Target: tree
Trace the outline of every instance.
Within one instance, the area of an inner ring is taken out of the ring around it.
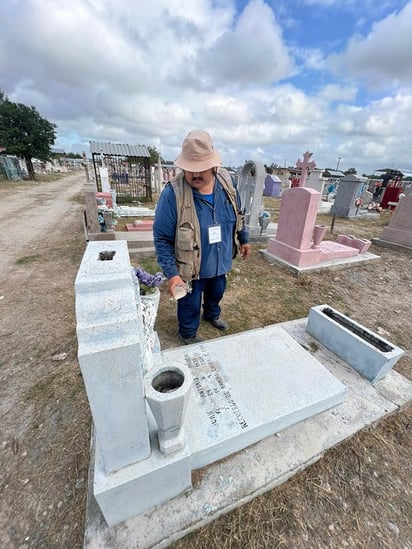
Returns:
[[[6,150],[9,154],[13,154],[24,159],[26,163],[29,179],[34,180],[35,176],[32,161],[33,157],[45,162],[50,159],[51,153],[51,148],[54,144],[56,136],[56,125],[41,117],[34,106],[29,107],[21,103],[15,103],[9,100],[0,89],[0,143]]]
[[[352,174],[355,175],[357,174],[357,170],[354,168],[350,168],[343,173],[346,175]]]
[[[151,165],[157,165],[159,161],[162,162],[162,160],[159,150],[158,152],[155,146],[148,145],[150,146],[147,147],[150,155],[150,161]]]

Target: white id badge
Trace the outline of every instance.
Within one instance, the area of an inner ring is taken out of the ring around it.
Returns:
[[[209,244],[218,243],[222,242],[221,241],[221,225],[217,224],[208,227],[208,230]]]

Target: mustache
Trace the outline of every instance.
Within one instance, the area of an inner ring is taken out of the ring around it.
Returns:
[[[203,177],[199,176],[195,177],[194,178],[193,176],[192,181],[203,181]]]

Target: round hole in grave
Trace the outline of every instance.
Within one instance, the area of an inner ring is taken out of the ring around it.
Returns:
[[[99,259],[100,261],[104,261],[113,260],[114,256],[116,253],[116,251],[103,251],[99,253]]]
[[[184,381],[184,375],[178,372],[171,370],[166,371],[162,372],[155,376],[152,381],[152,387],[158,392],[163,393],[167,393],[172,392],[178,389],[183,385]]]

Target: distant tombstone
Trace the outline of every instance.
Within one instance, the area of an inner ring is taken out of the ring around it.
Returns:
[[[308,177],[305,184],[306,187],[312,188],[316,190],[322,194],[324,194],[325,179],[323,178],[322,177],[323,170],[319,169],[312,169],[308,175]]]
[[[313,236],[320,197],[319,192],[309,188],[296,187],[287,190],[283,193],[278,225],[275,239],[270,239],[268,243],[267,251],[271,256],[280,258],[285,261],[293,265],[301,266],[305,266],[318,263],[321,253],[319,246],[313,248]]]
[[[108,170],[106,167],[100,166],[99,168],[100,176],[101,180],[102,192],[110,192],[110,187],[108,174]]]
[[[348,174],[340,180],[335,200],[330,211],[331,215],[338,217],[345,217],[349,218],[357,216],[359,211],[359,204],[356,203],[362,192],[363,183],[356,175]]]
[[[248,161],[243,167],[239,177],[238,187],[242,208],[245,212],[245,224],[251,236],[259,235],[261,231],[259,223],[259,217],[261,210],[264,184],[266,173],[263,163],[258,162]]]
[[[110,186],[108,173],[108,169],[106,165],[105,158],[102,149],[100,151],[101,166],[100,164],[99,168],[99,172],[102,190],[102,192],[110,192]]]
[[[276,175],[267,174],[265,179],[264,184],[263,196],[272,197],[279,197],[281,193],[281,181]]]
[[[372,203],[373,199],[373,197],[372,193],[365,189],[362,194],[361,197],[363,206],[366,206]]]
[[[412,249],[412,195],[408,195],[400,200],[393,214],[388,226],[384,228],[380,236],[379,241],[383,243],[387,242]]]

